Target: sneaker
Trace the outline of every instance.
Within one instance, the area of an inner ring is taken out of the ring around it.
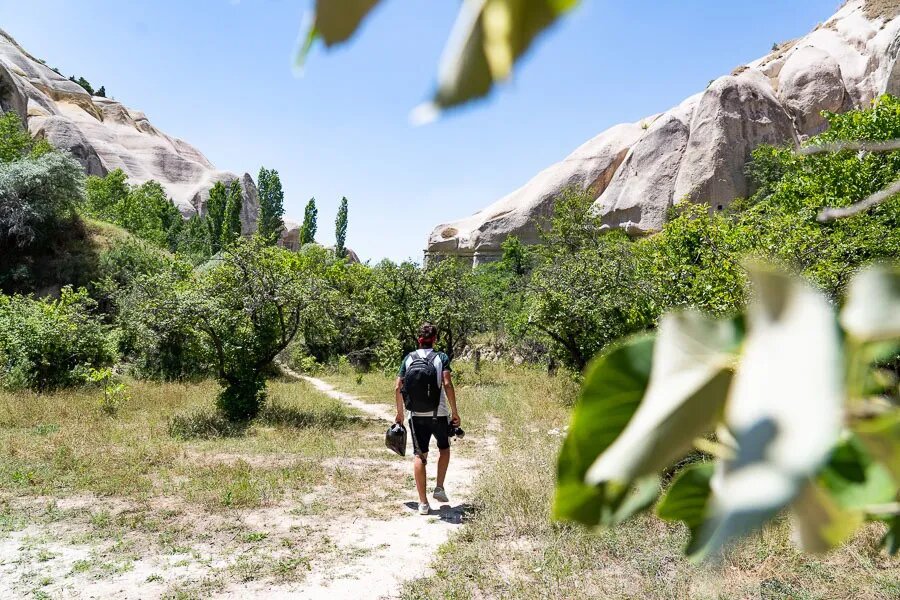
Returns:
[[[437,501],[445,503],[450,501],[443,487],[436,487],[433,492],[433,496]]]
[[[418,507],[418,511],[420,515],[429,515],[430,513],[430,507],[428,503],[427,502],[425,503],[419,503]]]

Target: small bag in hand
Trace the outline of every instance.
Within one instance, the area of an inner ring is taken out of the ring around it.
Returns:
[[[400,423],[394,423],[387,431],[385,437],[385,443],[386,447],[401,456],[405,456],[405,454],[407,443],[407,429]]]

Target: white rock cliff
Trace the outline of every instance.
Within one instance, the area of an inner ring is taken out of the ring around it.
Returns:
[[[245,233],[255,231],[259,207],[256,185],[249,174],[240,175],[216,169],[201,152],[186,142],[168,135],[154,127],[142,112],[130,109],[115,100],[90,95],[80,86],[57,73],[27,52],[7,33],[0,29],[0,112],[15,111],[23,119],[32,135],[45,139],[56,147],[70,151],[81,163],[88,174],[102,176],[119,167],[127,174],[131,183],[138,184],[151,180],[159,181],[185,217],[198,213],[203,214],[210,189],[218,180],[227,184],[236,179],[240,179],[244,194],[242,225]]]
[[[529,243],[536,242],[541,222],[551,213],[556,197],[568,187],[589,192],[595,199],[594,208],[610,227],[621,227],[632,234],[652,233],[662,227],[670,208],[680,202],[706,203],[714,211],[752,192],[743,169],[753,149],[762,144],[794,144],[826,127],[821,111],[841,111],[865,106],[884,93],[900,95],[900,18],[900,0],[850,0],[832,17],[804,37],[778,46],[770,54],[712,82],[705,90],[672,109],[633,124],[618,125],[591,139],[562,161],[542,171],[522,187],[468,218],[436,226],[428,238],[427,254],[469,257],[476,263],[498,256],[502,242],[512,234]]]

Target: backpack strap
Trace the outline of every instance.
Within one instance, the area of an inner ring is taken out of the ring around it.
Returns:
[[[427,363],[433,364],[434,359],[437,355],[433,348],[429,349],[424,359]],[[440,397],[438,403],[434,410],[433,415],[433,420],[436,421],[438,417],[438,412],[440,408]],[[438,380],[438,388],[441,389],[442,387],[442,373],[438,372],[437,374]]]

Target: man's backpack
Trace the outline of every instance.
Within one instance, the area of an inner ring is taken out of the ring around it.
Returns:
[[[439,384],[438,375],[435,365],[435,352],[431,350],[423,357],[417,352],[412,354],[412,360],[408,365],[405,372],[403,384],[406,408],[413,412],[432,412],[437,413],[441,397],[441,388]]]

